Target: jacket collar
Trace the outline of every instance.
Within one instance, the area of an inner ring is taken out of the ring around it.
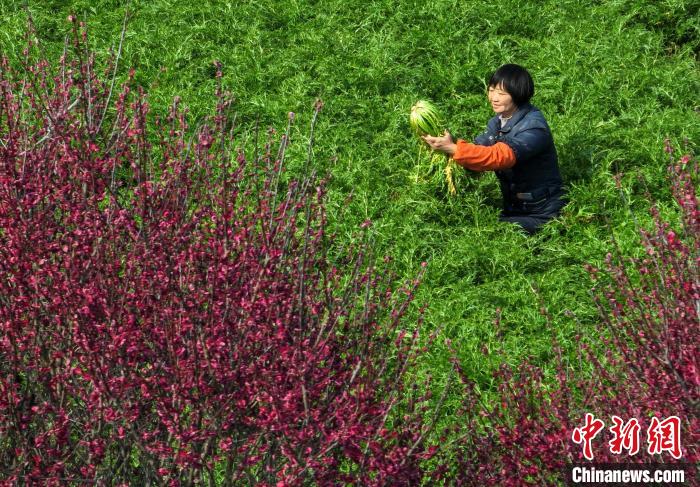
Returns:
[[[528,103],[518,108],[518,109],[509,120],[505,127],[500,130],[502,133],[506,133],[510,131],[512,127],[516,125],[519,122],[535,107]],[[495,118],[498,120],[498,117]]]

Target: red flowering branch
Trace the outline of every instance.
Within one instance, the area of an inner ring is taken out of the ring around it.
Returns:
[[[56,75],[49,75],[51,63],[29,48],[23,61],[27,75],[18,73],[2,58],[0,76],[0,479],[4,483],[127,482],[193,484],[295,485],[343,481],[371,485],[410,483],[421,479],[421,462],[429,457],[420,411],[405,405],[404,379],[418,352],[415,340],[403,341],[400,325],[419,281],[392,291],[393,276],[376,266],[366,245],[359,245],[346,266],[332,266],[327,255],[325,184],[310,171],[295,179],[283,174],[294,114],[277,143],[272,131],[267,144],[250,158],[235,148],[231,98],[218,83],[216,112],[192,130],[177,98],[165,119],[152,119],[144,91],[133,88],[133,71],[116,92],[112,82],[117,63],[108,64],[103,78],[87,45],[84,27],[73,19],[74,43],[67,46]],[[323,105],[319,101],[312,116],[315,121]],[[306,166],[313,167],[311,145]],[[428,401],[417,394],[416,405]]]

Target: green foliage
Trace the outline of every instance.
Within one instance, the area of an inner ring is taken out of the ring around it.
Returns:
[[[329,216],[337,247],[351,245],[361,223],[370,218],[377,255],[391,254],[400,280],[414,276],[423,260],[429,267],[416,302],[429,305],[425,318],[426,327],[443,327],[475,379],[486,389],[499,355],[482,356],[482,349],[502,348],[513,365],[531,354],[545,366],[550,362],[552,335],[570,352],[575,334],[597,334],[597,313],[588,294],[590,283],[582,266],[587,262],[599,265],[611,245],[611,233],[630,253],[637,241],[631,216],[647,222],[645,190],[675,212],[666,188],[663,139],[670,135],[675,146],[685,139],[700,141],[697,0],[589,2],[542,0],[532,2],[376,1],[333,0],[324,1],[136,0],[129,3],[130,16],[120,66],[136,68],[136,81],[148,89],[152,110],[164,114],[175,95],[181,97],[195,119],[215,105],[215,59],[223,63],[223,85],[235,94],[239,143],[253,145],[255,126],[283,128],[289,111],[298,113],[292,137],[304,138],[316,97],[326,102],[319,122],[313,165],[319,172],[330,172]],[[408,125],[409,108],[418,99],[432,99],[441,107],[451,133],[470,140],[482,130],[491,113],[484,97],[485,79],[503,62],[519,62],[532,71],[537,89],[533,103],[542,109],[553,130],[571,200],[561,217],[532,238],[497,220],[501,196],[492,173],[476,178],[457,173],[457,196],[447,198],[442,188],[412,182],[415,144]],[[62,50],[70,12],[86,20],[97,52],[116,49],[127,2],[120,0],[28,1],[43,47],[58,56]],[[22,51],[26,16],[20,1],[1,0],[0,51],[16,62]],[[426,356],[425,371],[443,377],[449,367],[446,350],[436,349]],[[556,329],[550,329],[539,308],[547,307]],[[622,172],[623,201],[612,177]],[[492,324],[498,309],[502,312],[498,330]],[[571,310],[578,320],[565,316]]]

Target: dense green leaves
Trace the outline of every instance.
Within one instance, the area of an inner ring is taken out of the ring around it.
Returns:
[[[475,378],[485,379],[494,365],[480,355],[482,347],[503,347],[514,364],[526,355],[536,355],[544,365],[549,360],[550,338],[554,333],[566,349],[575,334],[595,331],[598,317],[587,292],[591,285],[581,267],[585,262],[600,263],[615,235],[626,252],[637,242],[632,216],[646,222],[647,191],[674,212],[665,181],[663,139],[700,141],[697,94],[700,90],[697,60],[697,2],[662,2],[640,1],[588,2],[543,0],[535,2],[369,1],[214,1],[136,0],[129,3],[130,15],[122,65],[136,68],[136,80],[147,87],[154,112],[165,113],[174,96],[181,96],[195,119],[214,106],[215,60],[223,62],[223,84],[236,96],[237,136],[244,147],[254,143],[254,126],[282,128],[289,110],[297,113],[298,127],[291,137],[304,138],[315,98],[325,100],[312,165],[321,172],[330,171],[329,215],[338,248],[351,244],[361,223],[370,218],[378,254],[392,254],[400,278],[413,276],[424,259],[430,264],[416,303],[429,303],[425,321],[428,327],[443,326]],[[449,199],[439,187],[415,184],[410,178],[415,160],[415,145],[405,116],[416,99],[432,99],[442,109],[448,129],[457,136],[470,139],[480,132],[491,113],[484,97],[485,78],[505,61],[521,63],[532,72],[537,89],[533,103],[542,109],[552,128],[571,200],[562,217],[531,239],[507,225],[497,223],[499,194],[493,174],[476,179],[457,174],[457,195]],[[126,1],[27,2],[46,50],[60,56],[71,11],[87,21],[94,47],[103,53],[118,42]],[[26,14],[19,1],[1,0],[0,51],[16,60],[22,49]],[[433,372],[442,374],[447,360],[438,354],[431,357]],[[539,310],[543,304],[549,309],[556,329],[549,329]],[[498,334],[491,327],[498,308],[502,313]],[[612,177],[621,172],[623,200]],[[577,314],[578,323],[564,316],[567,309]]]

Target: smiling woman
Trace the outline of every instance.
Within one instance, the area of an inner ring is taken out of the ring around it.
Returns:
[[[540,110],[528,103],[534,94],[534,83],[530,74],[525,68],[514,64],[507,64],[500,67],[489,79],[487,96],[495,115],[488,123],[486,130],[471,143],[461,140],[454,141],[448,131],[437,137],[428,136],[422,137],[432,148],[447,153],[461,166],[474,171],[495,171],[500,183],[503,200],[503,210],[499,220],[519,224],[528,234],[533,234],[545,223],[558,215],[564,205],[562,184],[557,155],[550,129]]]
[[[518,106],[514,103],[513,98],[506,90],[502,83],[497,86],[489,86],[488,91],[488,98],[495,113],[499,115],[502,120],[506,121],[510,119]]]

